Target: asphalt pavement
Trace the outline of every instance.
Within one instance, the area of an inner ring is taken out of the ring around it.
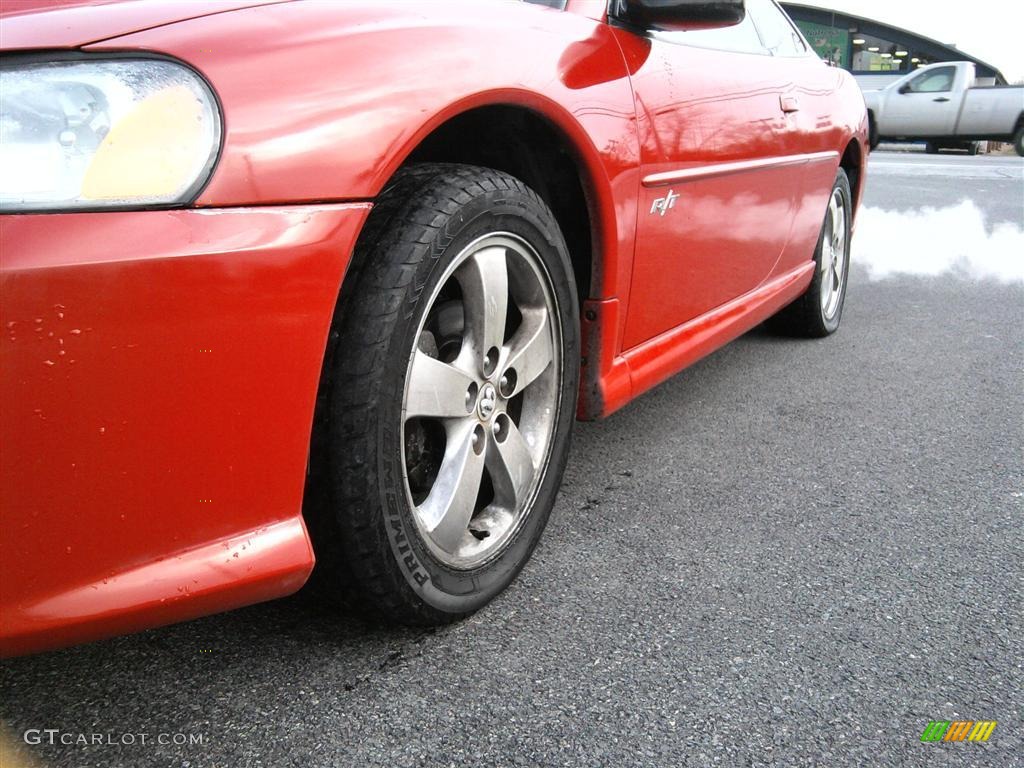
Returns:
[[[755,330],[599,424],[579,424],[562,492],[541,546],[516,583],[492,605],[464,623],[434,631],[384,629],[323,608],[305,595],[111,641],[5,662],[0,669],[0,714],[10,741],[43,766],[117,766],[661,766],[1020,765],[1024,754],[1022,507],[1024,503],[1024,285],[955,276],[870,278],[855,265],[841,331],[825,341],[794,341]],[[990,222],[1024,226],[1024,159],[879,152],[872,159],[865,204],[874,208],[905,211],[972,200]],[[997,720],[989,743],[922,743],[919,736],[931,720]],[[75,734],[151,734],[147,744],[23,746],[26,729],[49,729]],[[202,743],[155,745],[156,734],[200,736]]]
[[[1024,225],[1024,159],[1008,154],[969,156],[965,153],[943,152],[933,156],[912,149],[913,145],[904,145],[901,151],[883,151],[874,153],[870,159],[866,204],[890,210],[907,210],[926,207],[943,208],[964,199],[975,201],[992,224],[1004,222]]]

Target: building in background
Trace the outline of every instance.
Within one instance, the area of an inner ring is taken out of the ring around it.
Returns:
[[[783,2],[782,5],[814,49],[822,58],[850,71],[863,89],[880,88],[920,66],[941,61],[970,61],[975,63],[979,85],[1006,84],[1006,79],[998,69],[950,45],[941,43],[910,31],[858,16],[800,4]]]

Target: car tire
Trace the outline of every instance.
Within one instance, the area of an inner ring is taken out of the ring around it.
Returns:
[[[356,604],[389,621],[418,626],[452,622],[480,608],[509,585],[534,551],[554,503],[568,453],[579,379],[578,299],[568,251],[553,214],[539,196],[518,179],[496,170],[465,165],[423,163],[400,171],[377,200],[354,254],[352,280],[346,279],[332,335],[332,373],[327,405],[328,480],[331,493],[330,523],[313,538],[321,568],[329,569],[319,586],[353,591]]]
[[[850,261],[850,240],[852,217],[852,197],[848,176],[842,167],[837,172],[814,256],[814,276],[806,292],[768,321],[770,328],[786,335],[811,338],[820,338],[833,334],[839,327],[845,301]]]
[[[1014,148],[1018,156],[1024,157],[1024,126],[1021,126],[1016,132],[1013,141]]]

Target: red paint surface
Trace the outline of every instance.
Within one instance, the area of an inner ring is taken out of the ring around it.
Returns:
[[[299,586],[312,565],[312,554],[302,528],[301,503],[313,407],[329,323],[347,260],[369,204],[216,210],[0,216],[0,328],[0,421],[2,516],[0,548],[0,650],[12,651],[94,636],[107,617],[111,632],[200,614],[282,594]],[[130,609],[140,613],[129,622],[121,615]]]
[[[651,218],[651,203],[668,188],[640,186],[647,174],[788,154],[843,152],[852,140],[866,156],[866,119],[859,91],[850,77],[813,59],[782,61],[662,44],[604,24],[604,2],[571,0],[566,13],[515,3],[235,3],[243,9],[211,14],[232,4],[143,2],[29,12],[5,2],[0,38],[8,51],[81,47],[89,53],[144,51],[179,57],[209,79],[223,107],[225,144],[212,178],[192,210],[0,216],[1,292],[0,411],[0,652],[21,652],[126,631],[280,595],[299,587],[313,562],[300,511],[314,400],[330,319],[351,250],[371,202],[425,137],[450,118],[482,105],[516,105],[543,117],[569,144],[586,193],[593,236],[593,279],[583,322],[585,362],[579,416],[605,416],[636,395],[760,321],[799,293],[809,278],[809,265],[838,159],[676,185],[677,211]],[[800,111],[783,113],[781,96],[799,98]]]
[[[186,19],[227,12],[264,3],[280,2],[284,0],[190,0],[186,2],[165,0],[4,0],[0,10],[0,16],[4,21],[2,47],[6,51],[20,50],[68,48]]]

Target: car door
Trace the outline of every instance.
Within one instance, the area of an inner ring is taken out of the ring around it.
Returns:
[[[837,96],[846,76],[842,70],[828,66],[809,47],[793,23],[774,0],[746,0],[747,11],[755,23],[763,43],[773,56],[772,66],[781,69],[780,75],[789,85],[782,98],[786,106],[788,128],[795,133],[799,146],[800,163],[792,167],[800,169],[799,191],[794,208],[789,238],[771,276],[780,276],[813,258],[840,158],[837,148],[847,128],[836,121]]]
[[[801,171],[789,158],[800,151],[798,136],[787,116],[782,98],[789,89],[786,68],[777,66],[749,16],[741,24],[722,29],[650,34],[650,52],[632,78],[641,152],[641,180],[633,274],[623,344],[627,349],[699,316],[757,287],[768,276],[786,244]],[[631,44],[622,30],[624,49]]]
[[[911,79],[890,96],[886,108],[886,133],[897,136],[950,136],[954,132],[960,100],[953,97],[957,68],[952,65],[933,68],[923,72]]]

